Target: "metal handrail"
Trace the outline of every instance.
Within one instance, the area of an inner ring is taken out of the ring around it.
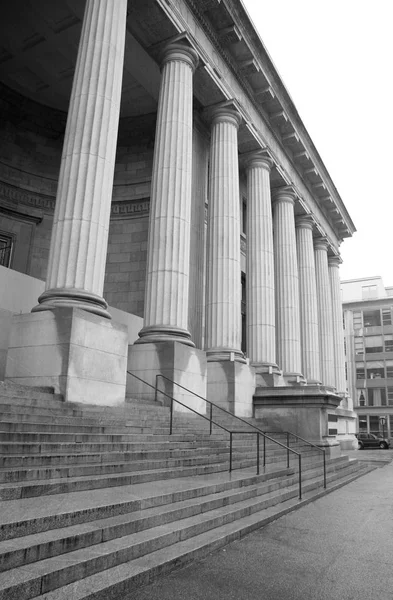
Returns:
[[[257,472],[259,475],[259,436],[263,435],[263,466],[266,467],[266,439],[267,439],[287,450],[287,468],[289,468],[289,452],[298,456],[299,474],[299,499],[301,499],[301,489],[302,485],[301,476],[301,453],[298,452],[271,437],[254,425],[228,411],[220,406],[210,401],[182,385],[161,374],[156,374],[156,388],[155,399],[157,402],[157,391],[166,395],[168,395],[158,389],[158,380],[160,377],[201,399],[206,403],[210,405],[210,435],[212,432],[212,423],[217,424],[212,419],[212,413],[213,407],[217,408],[234,418],[250,427],[256,431],[257,439]],[[240,433],[253,433],[251,432],[242,432]],[[171,412],[173,405],[171,402]]]
[[[173,402],[176,402],[182,406],[193,412],[198,416],[206,420],[209,420],[209,418],[189,407],[180,401],[174,398],[165,392],[159,390],[162,394],[171,400],[170,423],[170,436],[173,432]],[[229,468],[229,472],[232,472],[233,461],[232,457],[233,451],[233,434],[253,434],[254,432],[235,431],[231,431],[218,423],[212,422],[220,428],[224,430],[229,434],[230,438],[230,445]],[[155,387],[133,373],[127,370],[127,373],[153,389],[157,389]],[[259,437],[257,434],[257,474],[259,475],[260,468],[259,445]]]
[[[290,431],[281,431],[283,432],[278,431],[274,432],[274,431],[267,432],[273,434],[286,434],[287,438],[287,444],[289,447],[289,437],[292,436],[323,453],[323,469],[324,489],[328,488],[327,487],[326,470],[326,453],[325,449],[321,448],[315,444]]]

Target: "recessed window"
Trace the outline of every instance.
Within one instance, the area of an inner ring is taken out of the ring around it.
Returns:
[[[363,317],[364,327],[368,327],[381,326],[381,319],[380,310],[375,310],[371,311],[363,311]]]
[[[391,310],[390,308],[388,309],[383,309],[382,312],[382,322],[384,326],[387,325],[392,325]]]
[[[242,205],[242,220],[241,218],[242,224],[242,233],[245,235],[247,235],[247,205],[245,200],[243,198]]]
[[[384,336],[384,340],[385,352],[393,352],[393,334],[385,334]]]
[[[11,266],[12,251],[13,245],[13,240],[12,236],[0,233],[0,265],[7,268]]]
[[[383,336],[368,336],[364,338],[365,348],[365,350],[366,354],[371,353],[383,352],[382,337]]]

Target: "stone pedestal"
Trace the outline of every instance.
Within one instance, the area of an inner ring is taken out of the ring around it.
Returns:
[[[80,309],[70,308],[63,308],[54,310],[14,316],[9,345],[6,369],[6,379],[22,385],[39,386],[53,386],[56,392],[64,396],[65,401],[111,406],[123,403],[125,399],[126,373],[128,338],[126,327],[104,318]]]
[[[247,364],[232,360],[234,361],[220,361],[208,362],[208,367],[207,371],[208,375],[207,394],[208,400],[220,406],[226,410],[240,417],[251,417],[253,410],[252,400],[255,389],[255,370]]]
[[[257,388],[254,397],[254,417],[259,420],[261,428],[266,431],[290,431],[319,446],[329,448],[329,455],[340,452],[340,445],[328,433],[328,411],[336,408],[341,400],[340,396],[332,393],[327,389],[320,386],[303,386],[298,388],[277,388],[273,389],[265,388]]]
[[[188,389],[206,399],[207,362],[205,352],[178,342],[168,342],[137,344],[129,346],[128,363],[128,370],[155,388],[156,382],[156,376],[160,374]],[[186,390],[159,377],[158,382],[158,389],[162,390],[167,394],[198,412],[204,414],[206,410],[206,402]],[[156,399],[155,390],[131,375],[127,374],[127,398],[146,399],[152,401]],[[157,400],[160,404],[169,405],[171,400],[162,394],[158,393]],[[178,403],[174,403],[174,410],[183,412],[188,410]]]

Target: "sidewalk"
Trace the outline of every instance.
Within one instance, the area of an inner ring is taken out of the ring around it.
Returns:
[[[392,600],[393,594],[393,463],[387,461],[393,459],[393,451],[360,451],[354,455],[361,460],[385,461],[382,467],[278,520],[237,542],[233,543],[201,560],[160,579],[128,596],[128,600]]]

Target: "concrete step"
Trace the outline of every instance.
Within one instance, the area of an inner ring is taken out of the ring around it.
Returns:
[[[77,590],[81,590],[81,580],[88,578],[127,563],[130,569],[128,574],[133,576],[132,563],[142,556],[149,554],[150,558],[162,549],[176,546],[181,556],[185,554],[183,545],[186,540],[193,540],[193,547],[200,547],[203,539],[204,550],[211,549],[211,544],[206,544],[206,539],[200,537],[208,533],[207,540],[224,538],[226,543],[231,540],[234,531],[248,531],[250,522],[246,528],[243,520],[255,515],[254,526],[260,526],[266,516],[263,511],[282,502],[294,499],[297,493],[297,485],[288,486],[285,491],[271,491],[265,495],[240,500],[233,505],[224,505],[193,516],[189,516],[170,524],[159,525],[146,530],[124,535],[119,538],[106,540],[94,545],[94,551],[89,547],[75,550],[63,555],[45,559],[30,565],[26,564],[21,568],[15,568],[3,573],[1,586],[6,593],[5,597],[32,598],[71,584],[78,580]],[[321,482],[316,478],[310,479],[304,490],[317,488]],[[112,581],[109,575],[107,583]]]

